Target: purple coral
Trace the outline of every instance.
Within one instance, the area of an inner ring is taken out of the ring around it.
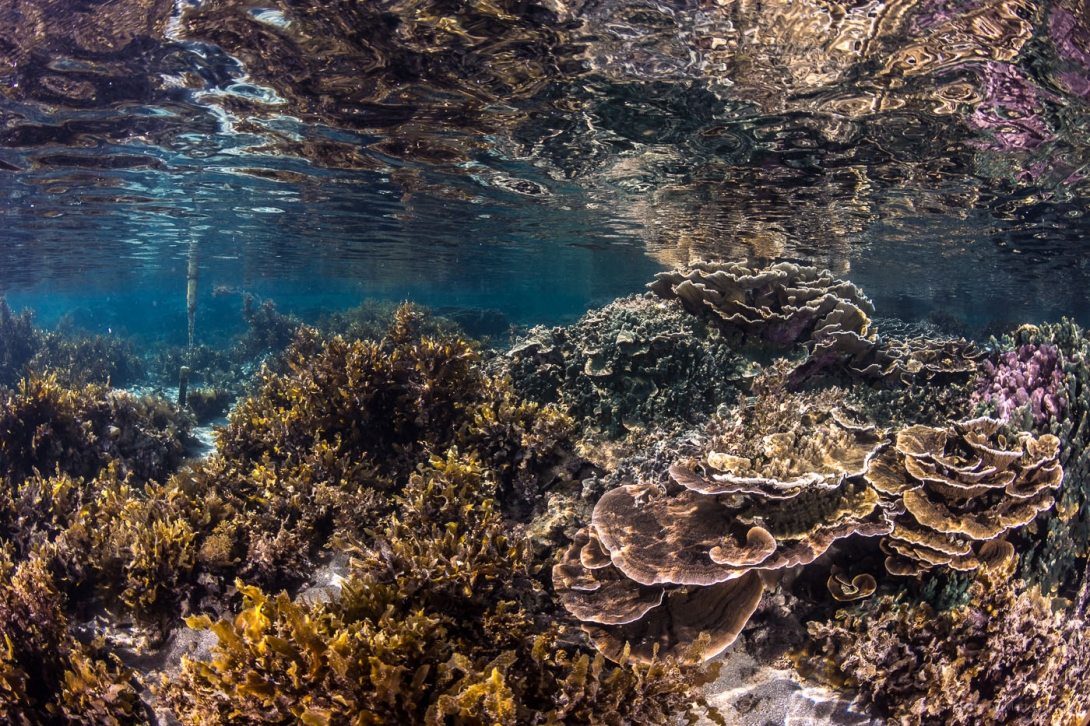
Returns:
[[[982,366],[983,372],[972,398],[974,403],[993,402],[997,405],[999,417],[1006,422],[1014,410],[1028,404],[1035,425],[1041,425],[1051,417],[1058,417],[1067,408],[1067,399],[1062,394],[1065,379],[1060,362],[1058,349],[1054,346],[1029,344],[999,356],[998,366],[986,359]]]

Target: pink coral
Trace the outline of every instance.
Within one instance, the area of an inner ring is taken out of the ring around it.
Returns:
[[[998,366],[987,359],[982,366],[983,372],[972,398],[974,403],[987,402],[996,404],[999,417],[1004,421],[1009,421],[1015,409],[1028,405],[1035,425],[1041,425],[1050,418],[1059,416],[1067,408],[1067,400],[1063,394],[1065,380],[1058,349],[1054,346],[1029,344],[999,356]]]

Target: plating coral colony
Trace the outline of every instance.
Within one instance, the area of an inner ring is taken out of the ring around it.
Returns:
[[[855,285],[811,267],[703,263],[659,275],[647,293],[618,300],[566,327],[538,327],[506,340],[470,341],[455,324],[419,308],[368,305],[310,326],[247,299],[243,312],[250,329],[227,350],[162,348],[143,356],[121,339],[36,328],[32,315],[1,305],[0,489],[0,711],[11,724],[550,724],[737,723],[762,692],[758,673],[778,673],[841,709],[828,723],[1076,725],[1090,707],[1090,638],[1087,633],[1090,466],[1090,342],[1074,323],[1024,326],[978,344],[923,328],[882,330],[869,300]],[[184,354],[195,387],[182,406],[154,382],[175,373]],[[209,452],[195,453],[195,435],[229,407]]]

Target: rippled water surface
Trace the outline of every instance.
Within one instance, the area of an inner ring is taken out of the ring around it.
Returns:
[[[640,291],[656,271],[697,259],[796,260],[825,266],[861,285],[884,316],[954,319],[976,331],[998,322],[1090,317],[1086,245],[1090,151],[1090,17],[1077,0],[688,1],[666,2],[459,1],[153,0],[10,0],[0,5],[0,288],[14,306],[32,305],[45,321],[74,309],[89,326],[184,329],[187,264],[196,259],[206,328],[217,309],[216,289],[249,290],[305,315],[372,297],[495,309],[519,323],[564,321],[620,295]]]

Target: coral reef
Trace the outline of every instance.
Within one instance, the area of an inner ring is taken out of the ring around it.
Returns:
[[[935,612],[928,604],[910,605],[887,595],[864,606],[862,610],[842,610],[832,622],[809,625],[820,655],[802,659],[800,664],[807,672],[824,672],[828,663],[852,686],[857,688],[897,726],[1042,726],[1083,723],[1090,704],[1085,684],[1090,677],[1090,638],[1081,608],[1071,613],[1056,609],[1050,598],[1001,572],[983,574],[970,586],[971,603],[949,611]]]
[[[78,329],[68,320],[62,319],[55,330],[45,332],[35,327],[32,311],[25,310],[18,314],[14,313],[4,299],[0,296],[0,386],[14,387],[28,372],[40,376],[54,375],[72,386],[90,383],[110,383],[115,386],[124,386],[145,376],[145,362],[136,352],[133,342],[116,336],[94,335]]]
[[[205,386],[189,390],[186,400],[186,405],[193,414],[198,423],[203,423],[227,414],[234,396],[228,391],[221,388]]]
[[[781,361],[755,378],[752,398],[730,418],[715,417],[705,433],[702,461],[678,461],[669,467],[670,485],[624,484],[606,492],[596,503],[587,528],[579,533],[553,570],[554,585],[563,606],[582,622],[592,642],[608,657],[615,658],[627,646],[632,657],[647,659],[656,651],[677,653],[690,647],[699,632],[711,635],[702,657],[711,658],[733,641],[760,599],[761,580],[748,574],[810,564],[838,541],[854,535],[880,537],[888,574],[915,575],[938,565],[961,571],[1012,566],[1017,552],[1007,537],[1051,508],[1063,478],[1059,439],[1051,434],[1003,436],[999,420],[980,418],[937,428],[914,424],[890,433],[857,421],[858,415],[844,408],[845,395],[836,389],[806,392],[789,391],[790,364]],[[835,564],[826,584],[834,600],[847,602],[876,592],[878,572],[841,571]]]
[[[695,720],[719,654],[738,639],[772,659],[809,628],[815,648],[799,665],[861,690],[892,723],[1042,723],[1083,714],[1090,656],[1080,630],[1089,593],[1084,563],[1090,538],[1088,341],[1071,323],[1022,329],[994,344],[987,362],[967,343],[890,322],[891,338],[877,336],[865,296],[827,273],[785,264],[762,270],[711,264],[660,276],[657,293],[621,299],[566,328],[536,328],[504,354],[482,350],[447,323],[412,307],[369,306],[326,320],[323,333],[250,298],[244,307],[249,329],[229,354],[198,346],[181,357],[166,351],[151,366],[206,365],[189,397],[192,413],[212,417],[241,395],[208,458],[183,462],[190,417],[164,401],[108,388],[132,348],[65,330],[47,334],[0,303],[0,333],[22,343],[2,349],[12,387],[0,389],[0,709],[17,723],[150,723],[139,665],[184,619],[216,643],[155,686],[157,705],[186,723],[347,722],[426,724],[664,724]],[[315,579],[326,564],[337,577]]]
[[[193,627],[211,629],[218,639],[209,661],[184,660],[181,675],[162,684],[163,697],[184,721],[203,724],[253,722],[271,711],[307,723],[337,723],[367,714],[371,722],[409,724],[519,724],[523,723],[664,724],[690,709],[694,696],[690,689],[714,676],[658,661],[650,667],[606,665],[601,657],[559,649],[563,631],[552,621],[535,618],[543,595],[529,546],[504,524],[495,505],[496,483],[477,461],[452,451],[416,472],[397,499],[396,509],[367,540],[354,543],[356,559],[338,597],[307,604],[293,602],[284,594],[274,597],[240,583],[246,602],[236,618],[214,622],[205,616],[189,619]]]
[[[1066,384],[1059,349],[1053,345],[1040,345],[1027,344],[998,356],[998,366],[989,360],[985,360],[972,399],[974,403],[989,403],[994,405],[1000,419],[1005,422],[1011,420],[1017,408],[1026,407],[1026,415],[1030,417],[1032,426],[1041,426],[1050,418],[1062,416],[1067,406],[1067,400],[1061,392]]]
[[[717,329],[685,313],[677,303],[665,303],[646,297],[632,296],[586,314],[576,325],[565,328],[535,328],[509,350],[506,359],[495,362],[502,373],[509,374],[518,393],[541,404],[556,403],[584,429],[616,438],[633,431],[675,429],[696,417],[711,414],[722,404],[733,400],[753,375],[749,365],[735,353]]]
[[[914,575],[938,564],[965,571],[978,568],[983,560],[1014,555],[1013,546],[1004,541],[996,550],[996,541],[1010,530],[1029,524],[1038,514],[1053,507],[1055,492],[1063,482],[1063,469],[1059,462],[1060,440],[1048,433],[1038,439],[1024,433],[1009,442],[1000,432],[1001,421],[982,417],[941,429],[917,425],[897,431],[894,445],[877,458],[864,476],[877,491],[899,501],[894,530],[882,545],[887,554],[886,569],[896,575]],[[983,544],[988,543],[988,558],[983,557]]]
[[[232,344],[232,354],[236,359],[247,360],[256,360],[265,354],[282,352],[292,341],[297,330],[302,326],[302,322],[296,317],[278,312],[274,302],[270,300],[259,300],[247,292],[243,295],[242,308],[242,316],[247,326],[247,331]]]
[[[67,324],[62,320],[55,330],[44,333],[41,347],[28,365],[28,369],[42,375],[54,374],[72,385],[87,383],[107,383],[115,387],[123,387],[141,380],[146,376],[145,362],[137,352],[132,340],[113,335],[107,336],[90,334]]]
[[[348,342],[337,336],[322,344],[313,329],[302,328],[285,357],[288,374],[280,375],[267,370],[260,375],[257,395],[239,403],[228,426],[218,436],[222,457],[244,464],[265,461],[274,467],[295,463],[316,447],[326,447],[331,458],[371,465],[384,476],[402,480],[428,452],[441,450],[452,444],[472,445],[489,458],[508,458],[506,470],[513,478],[522,459],[545,454],[566,435],[564,419],[553,409],[516,405],[503,381],[490,378],[481,369],[473,345],[461,338],[449,336],[434,338],[420,333],[421,317],[409,306],[402,306],[382,340]],[[522,450],[517,458],[511,447]]]
[[[911,383],[918,379],[955,376],[966,377],[977,369],[975,362],[979,355],[972,344],[962,340],[938,340],[930,338],[880,338],[873,324],[874,306],[853,283],[834,278],[829,271],[783,262],[758,270],[739,263],[695,262],[687,268],[660,273],[649,288],[663,299],[679,299],[690,313],[709,318],[726,332],[782,347],[803,344],[809,354],[791,373],[791,385],[797,387],[817,374],[841,372],[856,377]]]

